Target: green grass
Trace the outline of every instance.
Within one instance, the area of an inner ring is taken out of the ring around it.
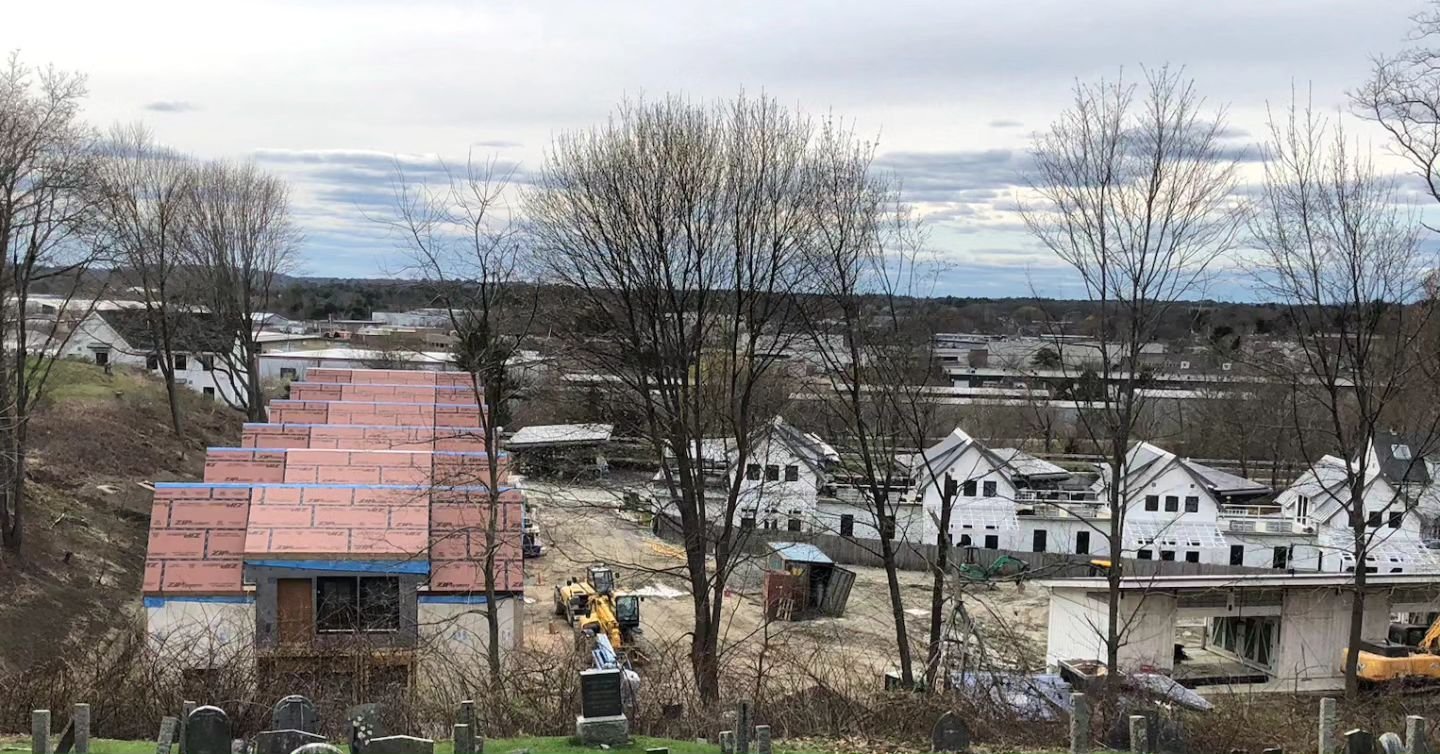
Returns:
[[[485,742],[486,754],[507,754],[528,749],[532,754],[586,754],[600,750],[572,744],[569,738],[562,737],[531,737],[527,738],[492,739]],[[693,741],[682,741],[643,737],[636,737],[631,746],[608,749],[617,754],[643,754],[647,748],[668,747],[672,754],[715,754],[720,751],[717,744],[698,744]],[[91,754],[153,754],[156,745],[151,741],[140,741],[105,739],[92,739],[90,748]],[[453,754],[453,741],[436,741],[435,754]],[[13,740],[0,745],[0,749],[16,747],[28,751],[28,741]],[[776,748],[780,754],[802,754],[791,750]],[[341,745],[342,751],[348,751],[347,747]]]
[[[113,398],[117,392],[131,394],[140,391],[157,391],[156,385],[137,372],[119,367],[113,369],[111,375],[104,374],[103,368],[84,361],[69,359],[59,359],[54,362],[44,385],[45,397],[58,403],[74,400],[99,399]]]

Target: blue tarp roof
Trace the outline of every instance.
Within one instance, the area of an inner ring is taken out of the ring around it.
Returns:
[[[778,553],[784,560],[797,562],[831,564],[835,562],[816,546],[805,543],[781,542],[771,542],[770,546],[774,552]]]

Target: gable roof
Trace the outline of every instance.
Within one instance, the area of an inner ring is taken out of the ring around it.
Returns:
[[[1378,462],[1378,472],[1392,483],[1425,485],[1430,482],[1428,467],[1422,455],[1423,443],[1415,442],[1416,438],[1409,438],[1387,430],[1376,431],[1371,444]]]
[[[990,451],[998,458],[1004,461],[1005,465],[1017,476],[1029,479],[1062,479],[1071,476],[1070,472],[1063,468],[1018,449],[1010,448],[994,448]]]
[[[169,316],[171,321],[173,346],[176,351],[224,353],[234,348],[237,335],[226,328],[218,315],[206,312],[170,312]],[[125,341],[129,348],[138,353],[146,353],[158,350],[150,326],[152,313],[139,309],[99,310],[96,314]]]
[[[803,432],[785,422],[780,416],[776,416],[756,434],[767,434],[772,441],[778,441],[785,445],[801,460],[817,470],[826,463],[834,463],[839,461],[839,455],[835,449],[814,433]]]
[[[1260,495],[1270,492],[1270,487],[1240,476],[1209,467],[1187,458],[1180,460],[1180,464],[1184,467],[1205,486],[1213,492],[1223,495]]]

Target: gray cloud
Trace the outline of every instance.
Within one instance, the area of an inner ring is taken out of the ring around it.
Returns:
[[[1004,129],[1009,128],[1016,128],[1021,127],[1024,125],[1022,121],[1011,119],[997,119],[989,122],[988,125],[993,128],[1000,128]]]
[[[143,109],[153,112],[168,113],[181,113],[195,111],[200,109],[199,105],[186,101],[177,100],[173,101],[155,101],[144,104]]]

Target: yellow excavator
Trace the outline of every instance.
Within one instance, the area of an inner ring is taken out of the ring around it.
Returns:
[[[1386,683],[1410,681],[1440,681],[1440,616],[1428,626],[1409,624],[1391,624],[1389,632],[1389,641],[1382,645],[1368,644],[1361,648],[1357,661],[1357,675],[1362,681],[1370,683]]]
[[[615,574],[611,568],[602,564],[588,567],[585,580],[568,579],[565,585],[555,587],[555,614],[563,617],[582,634],[603,634],[617,654],[637,664],[644,661],[637,644],[640,632],[640,596],[617,593],[615,586]]]

